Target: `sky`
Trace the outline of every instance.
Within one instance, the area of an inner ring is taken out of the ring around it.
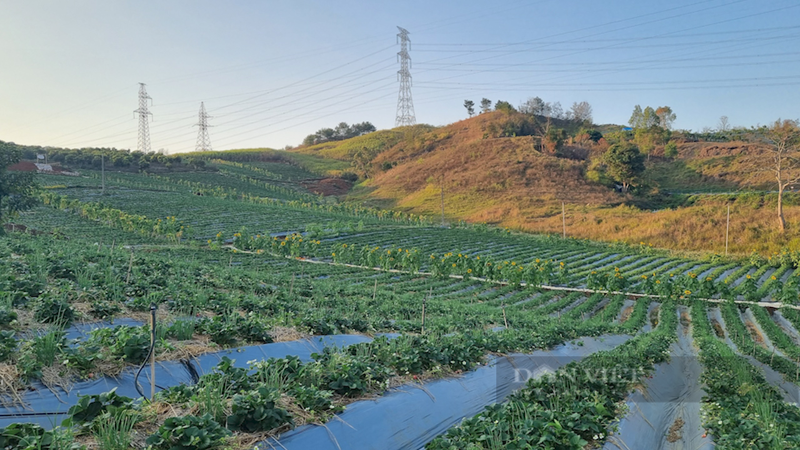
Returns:
[[[295,146],[320,128],[369,121],[379,129],[394,128],[399,93],[397,25],[409,30],[413,102],[417,123],[444,125],[467,118],[464,100],[503,100],[517,106],[532,96],[560,103],[566,111],[575,102],[587,101],[592,107],[594,123],[627,124],[634,106],[670,106],[677,116],[674,128],[698,131],[717,128],[721,116],[727,116],[731,125],[748,127],[800,116],[800,3],[796,0],[678,0],[667,2],[632,0],[403,0],[294,0],[290,1],[126,0],[0,0],[0,139],[21,144],[76,148],[97,146],[137,150],[139,82],[151,97],[150,149],[174,153],[196,150],[200,102],[205,102],[213,150]]]

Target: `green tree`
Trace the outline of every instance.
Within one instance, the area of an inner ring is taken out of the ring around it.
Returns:
[[[652,127],[660,125],[660,119],[652,107],[648,106],[643,110],[640,105],[636,105],[629,121],[630,126],[636,130],[643,129],[648,129]]]
[[[631,185],[635,186],[638,181],[639,177],[645,169],[643,157],[639,151],[638,147],[630,143],[619,143],[610,146],[604,155],[603,159],[606,166],[606,173],[615,180],[622,184],[622,193],[627,193]]]
[[[665,157],[672,159],[673,159],[678,156],[678,152],[677,145],[674,141],[670,141],[665,145],[665,149],[664,151]]]
[[[35,192],[36,188],[35,177],[35,173],[31,172],[9,171],[8,168],[21,160],[21,150],[14,144],[0,141],[0,225],[5,217],[33,206],[36,202]]]
[[[481,112],[484,113],[491,111],[492,104],[491,100],[487,99],[488,98],[483,98],[480,103],[481,107]]]
[[[502,111],[508,113],[516,112],[516,109],[508,102],[500,100],[498,100],[495,105],[495,110],[500,111]]]
[[[465,100],[464,102],[464,106],[467,110],[469,117],[472,117],[475,113],[474,107],[475,105],[473,101],[471,100]]]

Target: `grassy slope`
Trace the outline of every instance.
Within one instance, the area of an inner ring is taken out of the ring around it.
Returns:
[[[434,216],[441,212],[441,180],[444,179],[445,211],[449,219],[489,223],[535,232],[562,233],[561,202],[566,202],[568,234],[576,237],[633,243],[645,242],[660,247],[723,252],[725,243],[725,214],[731,205],[730,251],[740,253],[776,251],[782,247],[800,248],[800,207],[788,205],[785,212],[789,228],[785,236],[776,233],[774,200],[750,196],[738,199],[724,196],[671,199],[684,206],[651,211],[624,205],[629,199],[601,185],[589,182],[583,176],[587,162],[559,158],[535,151],[533,137],[484,138],[486,130],[490,123],[504,120],[502,113],[495,112],[441,127],[414,127],[383,131],[350,140],[296,149],[291,154],[320,157],[345,164],[355,148],[366,148],[374,153],[372,177],[355,188],[350,196],[352,200]],[[749,170],[740,155],[760,152],[757,146],[740,142],[722,143],[680,143],[678,160],[673,161],[654,157],[648,163],[647,180],[663,192],[726,192],[752,188],[770,188],[768,179]],[[382,171],[385,162],[394,166],[389,170]]]

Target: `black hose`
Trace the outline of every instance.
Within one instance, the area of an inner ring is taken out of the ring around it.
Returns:
[[[156,312],[157,306],[152,302],[150,306],[151,316],[151,342],[149,350],[147,355],[145,359],[138,370],[135,376],[134,381],[135,387],[140,396],[147,400],[147,398],[144,393],[138,381],[139,376],[154,352],[154,348],[156,340]]]

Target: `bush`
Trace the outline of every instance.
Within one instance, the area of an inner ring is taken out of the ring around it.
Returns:
[[[354,183],[359,180],[358,179],[358,175],[355,173],[351,172],[347,171],[349,172],[343,172],[340,176],[341,179]]]

